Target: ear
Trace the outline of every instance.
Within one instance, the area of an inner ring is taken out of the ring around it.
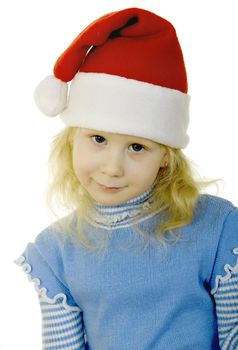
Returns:
[[[161,167],[163,168],[168,166],[168,164],[169,160],[167,151],[165,151],[165,153],[162,159],[161,163]]]

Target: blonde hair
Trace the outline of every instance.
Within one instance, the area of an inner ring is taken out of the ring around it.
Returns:
[[[216,184],[221,179],[211,180],[202,180],[195,169],[193,162],[186,157],[180,149],[175,149],[164,145],[160,145],[167,151],[168,159],[168,166],[159,170],[153,191],[154,201],[151,210],[157,209],[167,218],[161,223],[157,225],[156,236],[163,244],[165,240],[163,232],[168,232],[170,236],[174,236],[176,241],[178,237],[173,231],[188,224],[192,221],[195,207],[200,194],[211,184]],[[85,247],[93,249],[96,247],[89,242],[84,230],[84,218],[92,209],[92,202],[76,176],[73,167],[72,160],[73,140],[79,128],[75,127],[66,127],[53,137],[48,163],[49,173],[49,181],[46,200],[47,206],[54,215],[59,219],[59,213],[62,209],[68,213],[75,212],[77,217],[77,231],[79,240]],[[71,228],[71,215],[67,215],[68,219],[58,220],[55,225],[64,229],[66,233],[70,233]],[[143,234],[136,226],[137,233]],[[195,176],[199,177],[196,180]]]

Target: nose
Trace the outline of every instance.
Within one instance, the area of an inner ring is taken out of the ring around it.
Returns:
[[[123,176],[124,172],[124,164],[123,155],[118,152],[107,152],[105,155],[105,156],[102,161],[101,168],[101,172],[106,175],[112,177],[119,177]]]

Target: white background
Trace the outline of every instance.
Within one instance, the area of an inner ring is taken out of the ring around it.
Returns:
[[[21,254],[27,242],[32,240],[50,222],[45,203],[45,191],[47,176],[47,159],[51,137],[63,126],[57,118],[48,118],[40,114],[33,103],[33,91],[38,82],[51,73],[55,61],[82,29],[92,21],[105,13],[129,7],[142,7],[157,13],[174,24],[183,50],[187,70],[191,100],[191,120],[189,131],[191,141],[184,153],[197,164],[202,174],[208,178],[221,178],[225,181],[220,195],[238,205],[237,181],[238,173],[237,159],[238,143],[237,123],[238,117],[237,97],[238,67],[238,43],[237,0],[203,0],[196,1],[186,0],[164,0],[130,1],[126,0],[108,1],[89,0],[85,1],[64,0],[18,1],[9,0],[1,2],[0,14],[1,56],[0,72],[1,84],[1,122],[0,126],[1,158],[1,246],[0,259],[1,279],[0,350],[41,350],[40,331],[40,315],[36,293],[24,274],[12,261]]]

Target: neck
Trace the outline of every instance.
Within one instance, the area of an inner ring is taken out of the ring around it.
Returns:
[[[150,214],[151,216],[151,205],[153,201],[153,187],[151,186],[148,190],[134,198],[129,200],[125,202],[114,206],[101,204],[97,202],[93,202],[93,210],[91,214],[87,217],[87,221],[91,223],[92,225],[110,229],[129,226],[134,223],[141,219],[146,217]]]

